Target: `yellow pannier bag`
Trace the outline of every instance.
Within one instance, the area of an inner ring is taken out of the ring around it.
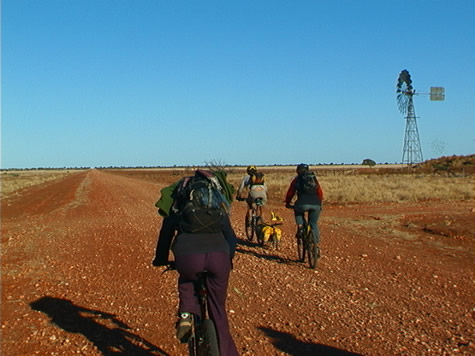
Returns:
[[[272,234],[275,233],[275,235],[278,241],[280,241],[282,234],[281,228],[269,226],[264,226],[262,229],[263,242],[267,242]]]

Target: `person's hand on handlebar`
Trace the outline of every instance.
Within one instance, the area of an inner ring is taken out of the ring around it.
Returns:
[[[176,269],[175,265],[175,261],[168,261],[164,262],[160,261],[156,256],[152,262],[152,265],[155,267],[166,266],[167,268],[167,270],[174,270]]]

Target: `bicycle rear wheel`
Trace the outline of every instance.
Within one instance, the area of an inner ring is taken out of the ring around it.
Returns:
[[[280,242],[278,238],[277,237],[276,233],[274,232],[271,237],[272,241],[272,245],[274,249],[275,250],[279,250],[280,246]]]
[[[198,356],[199,344],[203,342],[200,339],[199,333],[198,329],[199,327],[196,321],[196,319],[194,319],[193,327],[193,331],[191,336],[188,341],[188,346],[189,356]]]
[[[303,240],[303,236],[301,234],[297,233],[296,238],[297,246],[298,260],[299,262],[303,262],[305,258],[305,245]]]
[[[311,230],[309,230],[307,235],[308,247],[307,251],[308,255],[308,260],[310,267],[310,268],[315,269],[316,267],[319,255],[319,249],[315,241],[313,234]]]
[[[246,216],[245,219],[245,229],[246,235],[249,241],[252,241],[254,232],[253,220],[252,216]]]
[[[203,321],[203,337],[204,341],[202,345],[204,350],[198,354],[201,356],[219,356],[219,351],[218,340],[216,332],[215,326],[212,320],[207,319]]]

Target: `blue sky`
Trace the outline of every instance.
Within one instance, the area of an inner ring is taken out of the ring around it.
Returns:
[[[427,95],[415,96],[415,109],[424,159],[448,155],[475,154],[475,0],[399,0],[272,1],[90,0],[2,0],[2,75],[1,168],[201,165],[212,160],[230,164],[359,163],[367,157],[382,163],[401,162],[405,123],[396,103],[396,81],[401,70],[408,69],[417,92],[428,92],[431,86],[445,86],[447,100],[440,102],[430,101]]]

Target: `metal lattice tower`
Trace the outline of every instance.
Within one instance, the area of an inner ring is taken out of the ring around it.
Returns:
[[[413,101],[413,94],[406,94],[404,94],[408,96],[407,105],[407,109],[405,135],[404,140],[402,162],[404,164],[412,165],[413,164],[422,162],[423,158],[417,125],[416,118]]]
[[[421,162],[423,161],[422,152],[417,126],[413,100],[413,96],[415,95],[415,91],[412,85],[412,80],[408,70],[402,70],[399,76],[397,86],[397,100],[400,112],[405,115],[406,125],[403,150],[402,163],[410,165]]]
[[[403,150],[402,162],[403,164],[412,165],[416,163],[421,163],[423,160],[422,152],[417,125],[415,112],[413,98],[416,93],[412,85],[412,80],[408,70],[402,70],[398,77],[397,88],[396,92],[399,109],[404,116],[405,114],[406,125]],[[441,87],[430,87],[430,93],[424,93],[426,94],[430,94],[430,101],[441,101],[445,100],[445,88]]]

